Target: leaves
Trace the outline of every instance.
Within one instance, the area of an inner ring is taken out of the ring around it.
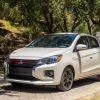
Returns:
[[[31,31],[31,35],[33,30],[34,31],[42,32],[46,32],[49,33],[66,31],[67,32],[74,32],[78,29],[80,29],[79,27],[85,23],[85,24],[90,21],[92,21],[94,25],[95,24],[100,26],[100,0],[15,0],[0,0],[1,4],[0,3],[0,8],[3,10],[0,17],[4,19],[4,18],[10,21],[14,24],[14,23],[18,23],[21,25],[28,27],[30,27],[32,31]],[[89,24],[87,24],[86,29],[88,34],[88,30],[87,29]],[[84,30],[83,31],[84,33]]]

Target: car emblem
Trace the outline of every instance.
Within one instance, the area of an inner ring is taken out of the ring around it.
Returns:
[[[19,60],[21,61],[17,64],[23,64],[22,60]]]

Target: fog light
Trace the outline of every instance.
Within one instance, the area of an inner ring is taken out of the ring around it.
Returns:
[[[45,73],[46,76],[54,78],[54,71],[52,70],[46,70]]]

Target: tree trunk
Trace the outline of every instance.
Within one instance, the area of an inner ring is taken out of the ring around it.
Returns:
[[[93,32],[94,24],[90,25],[90,23],[91,22],[87,21],[88,28],[90,35],[93,35]]]
[[[63,19],[64,21],[64,31],[67,32],[68,32],[66,20],[65,14]]]

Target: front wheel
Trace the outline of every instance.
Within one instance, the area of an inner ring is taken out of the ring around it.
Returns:
[[[97,80],[100,81],[100,75],[97,75]]]
[[[73,73],[71,69],[72,68],[66,67],[64,71],[63,72],[61,79],[61,81],[59,85],[57,87],[59,90],[66,91],[70,90],[73,84]]]

